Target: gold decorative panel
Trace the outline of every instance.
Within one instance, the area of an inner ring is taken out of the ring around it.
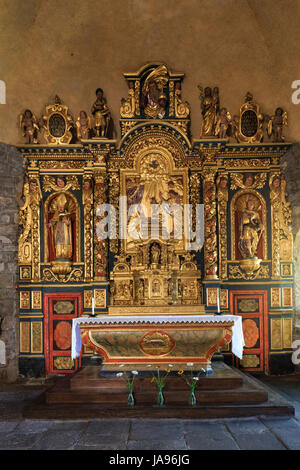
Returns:
[[[32,305],[32,309],[36,309],[41,310],[42,306],[42,300],[41,291],[32,291],[31,301]]]
[[[288,348],[292,348],[292,318],[283,318],[283,348],[290,349]]]
[[[21,291],[20,294],[20,308],[23,309],[30,309],[30,291]]]
[[[282,320],[281,318],[277,319],[272,318],[271,321],[271,349],[282,349]]]
[[[206,302],[207,306],[217,306],[218,304],[218,288],[207,288],[206,291],[207,298]]]
[[[284,307],[290,307],[293,305],[292,292],[292,288],[282,288],[282,292],[283,296],[282,305]]]
[[[244,355],[242,360],[240,361],[240,365],[244,368],[256,368],[258,367],[260,363],[260,359],[259,356],[255,355]]]
[[[31,352],[34,353],[42,353],[43,351],[43,326],[42,322],[37,321],[33,321],[32,323],[31,321]]]
[[[26,322],[28,321],[24,322],[20,322],[20,353],[29,353],[30,351],[30,322]]]
[[[281,289],[279,288],[271,288],[271,307],[280,307],[281,305]]]
[[[94,294],[95,292],[95,308],[105,308],[106,306],[106,290],[104,289],[95,289]]]

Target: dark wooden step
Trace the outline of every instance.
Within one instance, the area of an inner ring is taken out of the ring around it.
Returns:
[[[276,403],[252,404],[243,405],[243,404],[197,405],[193,407],[187,405],[158,407],[154,405],[148,406],[141,406],[137,405],[130,409],[126,405],[122,404],[106,405],[108,404],[80,404],[80,406],[74,406],[74,404],[56,404],[50,405],[45,403],[45,396],[40,396],[23,409],[23,418],[34,419],[68,419],[72,420],[77,419],[114,418],[169,419],[167,418],[183,419],[215,419],[244,417],[263,416],[294,416],[294,408],[285,402]]]
[[[128,391],[124,381],[116,387],[109,388],[109,382],[112,378],[115,383],[115,377],[105,377],[105,386],[100,390],[91,388],[85,389],[72,389],[70,384],[76,382],[76,375],[64,377],[60,377],[52,388],[42,394],[26,406],[23,412],[24,417],[32,419],[83,419],[106,418],[158,418],[197,419],[262,416],[294,416],[294,407],[274,391],[249,375],[223,364],[215,367],[229,377],[240,378],[240,386],[229,389],[225,388],[218,388],[214,390],[200,388],[196,390],[197,404],[192,407],[188,405],[189,387],[178,377],[172,377],[177,380],[168,382],[168,389],[164,388],[165,406],[161,407],[157,406],[157,387],[147,378],[140,377],[140,387],[134,389],[135,405],[132,409],[127,406]],[[174,387],[178,384],[179,388]]]
[[[103,391],[108,390],[111,392],[118,390],[119,392],[128,391],[124,379],[111,373],[107,376],[100,376],[101,371],[100,367],[88,366],[77,372],[71,379],[70,384],[71,390],[92,390]],[[232,389],[241,387],[243,383],[242,377],[237,373],[229,368],[223,363],[219,363],[214,366],[214,373],[210,375],[200,377],[197,388],[202,390]],[[184,391],[187,386],[182,376],[168,376],[166,380],[165,390],[175,389]],[[148,377],[143,377],[137,376],[134,383],[134,390],[150,390],[154,388],[151,382],[151,374],[148,374]]]

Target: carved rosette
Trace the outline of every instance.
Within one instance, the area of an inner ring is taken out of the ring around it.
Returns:
[[[106,174],[104,170],[100,171],[94,171],[94,180],[95,184],[94,191],[94,268],[95,278],[106,279],[107,275],[107,252],[108,254],[107,240],[100,239],[97,235],[96,228],[102,217],[97,216],[97,210],[98,206],[106,202],[107,198],[106,193],[107,187],[106,178]]]
[[[205,237],[204,261],[205,279],[217,279],[217,228],[216,205],[216,191],[215,180],[216,170],[212,168],[206,168],[203,173],[204,178],[203,185],[203,192],[205,227],[204,231]]]

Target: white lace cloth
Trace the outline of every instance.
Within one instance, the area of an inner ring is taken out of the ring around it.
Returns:
[[[189,322],[196,323],[202,323],[213,322],[217,323],[222,322],[234,321],[234,324],[232,328],[232,351],[238,358],[242,359],[243,354],[244,340],[242,325],[242,317],[234,315],[166,315],[148,316],[144,315],[134,316],[114,316],[102,315],[104,316],[92,317],[80,317],[73,319],[72,328],[72,359],[77,358],[80,354],[82,344],[81,343],[80,329],[79,324],[103,324],[122,323],[126,324],[147,322],[148,323],[185,323]]]

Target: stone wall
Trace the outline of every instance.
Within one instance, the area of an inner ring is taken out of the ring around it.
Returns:
[[[300,143],[298,143],[293,145],[290,149],[284,156],[282,160],[282,164],[287,186],[286,185],[287,193],[287,200],[291,202],[293,223],[291,227],[294,238],[294,273],[295,277],[294,286],[294,303],[295,307],[294,326],[294,339],[300,339]]]
[[[22,190],[23,170],[23,156],[12,146],[0,143],[0,315],[3,319],[2,324],[2,333],[0,337],[0,380],[13,381],[16,379],[18,372],[18,355],[19,349],[18,330],[18,297],[15,286],[17,281],[17,241],[18,219],[18,210],[17,197],[21,195]]]

